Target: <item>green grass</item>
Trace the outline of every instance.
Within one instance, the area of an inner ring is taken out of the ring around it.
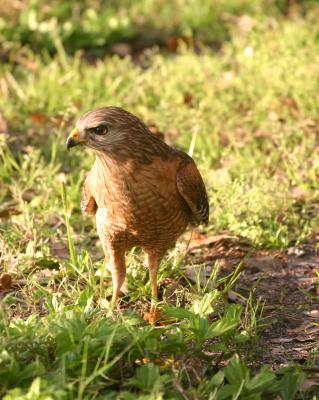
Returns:
[[[223,41],[231,38],[231,23],[235,17],[244,14],[250,14],[259,19],[265,16],[275,16],[281,18],[284,14],[296,12],[296,8],[290,7],[290,0],[218,0],[211,2],[204,0],[141,0],[134,2],[127,0],[103,2],[99,0],[83,0],[74,4],[55,0],[44,6],[40,1],[22,1],[15,5],[8,1],[4,0],[0,15],[0,38],[4,40],[6,50],[14,50],[14,54],[20,50],[20,43],[37,51],[44,50],[49,53],[55,53],[57,42],[62,42],[67,51],[72,53],[84,49],[94,56],[100,56],[110,49],[115,44],[119,42],[127,42],[132,43],[134,49],[138,50],[153,43],[164,47],[170,37],[192,37],[199,41],[206,42],[215,46],[220,46]],[[298,3],[297,12],[306,13],[317,2],[314,0],[305,0]]]
[[[85,7],[71,17],[72,36],[66,36],[63,23],[57,32],[40,35],[37,29],[30,33],[30,14],[34,8],[42,21],[56,17],[65,22],[71,9],[63,10],[60,2],[54,7],[42,10],[37,2],[31,3],[18,17],[28,22],[21,24],[13,37],[14,23],[1,21],[0,34],[11,57],[0,66],[0,111],[9,125],[8,133],[0,136],[0,226],[1,272],[11,274],[16,289],[3,295],[0,311],[0,395],[7,399],[259,399],[270,398],[293,399],[306,375],[298,365],[274,371],[268,367],[258,368],[253,361],[247,367],[244,348],[257,346],[262,304],[250,296],[243,306],[228,304],[226,293],[234,287],[238,271],[223,279],[216,265],[211,277],[212,289],[191,284],[183,274],[185,247],[181,246],[170,252],[159,273],[161,306],[167,319],[166,325],[151,327],[140,318],[149,305],[150,286],[142,255],[136,250],[127,255],[129,294],[122,298],[123,314],[112,316],[110,311],[111,277],[103,265],[103,256],[92,218],[80,215],[79,201],[82,182],[93,161],[93,155],[85,150],[66,153],[65,140],[76,119],[81,113],[98,105],[119,105],[135,113],[148,123],[153,123],[180,147],[187,151],[195,143],[193,153],[207,184],[211,206],[211,218],[208,232],[214,234],[225,231],[248,238],[254,248],[284,248],[307,241],[316,231],[318,224],[318,107],[319,72],[317,8],[307,1],[304,16],[284,17],[286,2],[234,1],[218,3],[218,7],[197,16],[195,2],[185,2],[180,22],[174,26],[172,6],[163,2],[166,11],[157,20],[155,2],[137,2],[123,13],[115,3],[103,12],[126,22],[118,37],[103,26],[102,45],[96,42],[101,35],[101,29],[91,32],[99,24],[91,23],[84,39],[79,36],[79,15],[94,18]],[[135,36],[149,25],[165,31],[165,35],[186,34],[208,43],[219,41],[219,52],[200,44],[200,52],[182,42],[176,54],[166,54],[154,49],[148,51],[139,62],[107,56],[90,63],[80,54],[70,55],[79,48],[107,46]],[[248,14],[254,25],[244,30],[234,16]],[[313,398],[300,392],[297,398]],[[233,16],[225,23],[225,12]],[[169,295],[171,287],[176,287],[174,296]]]

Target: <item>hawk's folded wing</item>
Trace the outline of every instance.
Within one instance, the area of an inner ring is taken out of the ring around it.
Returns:
[[[184,160],[183,160],[177,172],[177,187],[179,192],[186,202],[190,209],[192,213],[192,219],[195,224],[207,224],[209,219],[209,206],[207,194],[205,186],[201,176],[192,158],[188,157]]]

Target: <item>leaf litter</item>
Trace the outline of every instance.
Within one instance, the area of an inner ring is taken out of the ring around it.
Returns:
[[[234,287],[228,293],[228,301],[242,303],[244,298],[248,303],[249,295],[253,292],[253,298],[264,304],[259,317],[258,341],[256,346],[248,348],[246,357],[259,365],[270,364],[276,368],[290,365],[292,361],[319,373],[319,291],[318,286],[319,254],[314,242],[309,244],[292,247],[284,251],[276,250],[254,250],[253,245],[243,238],[233,236],[228,233],[212,236],[197,231],[193,235],[184,267],[185,274],[194,284],[199,277],[202,286],[207,283],[214,267],[218,263],[221,275],[228,275],[242,262],[241,273]],[[319,375],[314,374],[312,379],[304,385],[319,384]]]

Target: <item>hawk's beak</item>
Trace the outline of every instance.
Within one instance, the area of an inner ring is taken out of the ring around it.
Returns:
[[[82,143],[79,140],[79,132],[78,128],[74,128],[71,132],[71,133],[68,138],[66,142],[66,146],[69,151],[70,149],[70,148],[74,147]]]

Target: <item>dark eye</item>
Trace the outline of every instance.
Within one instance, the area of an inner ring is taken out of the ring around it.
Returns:
[[[106,125],[99,125],[99,126],[91,128],[90,130],[95,134],[98,135],[103,135],[107,133],[108,129]]]

